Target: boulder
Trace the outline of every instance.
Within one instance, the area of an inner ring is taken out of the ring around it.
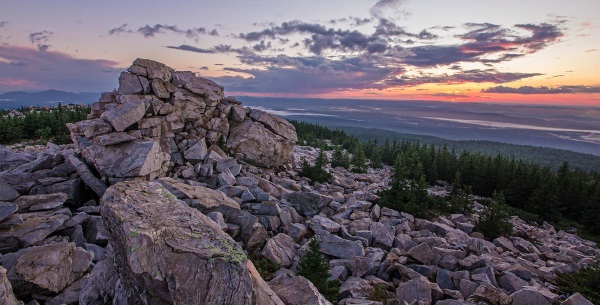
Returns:
[[[160,183],[179,199],[182,199],[189,202],[190,206],[197,209],[201,212],[205,214],[212,212],[220,212],[226,218],[232,215],[237,214],[240,210],[240,205],[236,202],[221,192],[200,186],[194,186],[180,182],[172,178],[162,178],[156,181]]]
[[[407,253],[410,258],[418,262],[423,264],[428,265],[432,264],[435,259],[435,255],[427,243],[423,243],[411,248]]]
[[[563,302],[562,301],[561,305],[594,305],[579,293],[576,293],[572,295],[567,299]]]
[[[0,178],[0,201],[12,201],[19,197],[19,192],[16,191],[11,185],[7,183],[4,179]]]
[[[341,284],[340,288],[339,297],[342,298],[354,298],[361,299],[370,298],[374,290],[374,289],[367,280],[363,279],[359,277],[350,277]]]
[[[477,300],[484,301],[492,305],[511,305],[512,301],[511,297],[507,295],[504,291],[489,284],[480,285],[474,292],[473,297]]]
[[[365,254],[363,246],[357,242],[347,240],[335,235],[333,235],[323,230],[319,230],[315,233],[320,246],[321,252],[338,258],[350,258],[354,256],[364,256]]]
[[[32,293],[41,294],[55,294],[60,292],[69,285],[81,278],[91,265],[93,254],[79,247],[76,247],[74,243],[55,243],[42,246],[32,247],[21,253],[15,264],[8,272],[8,277],[13,284],[15,294],[23,298]]]
[[[291,192],[293,193],[284,194],[281,198],[285,200],[293,207],[302,215],[310,217],[316,215],[325,205],[320,195],[315,193],[309,192]]]
[[[19,197],[18,199],[12,202],[19,207],[19,212],[32,211],[47,210],[59,207],[63,205],[68,199],[68,195],[64,193],[56,193],[52,194],[27,195]]]
[[[40,243],[62,225],[66,220],[70,218],[70,212],[67,210],[59,210],[52,212],[39,212],[16,214],[10,216],[2,223],[14,223],[15,225],[8,228],[0,229],[0,253],[14,252],[20,248],[41,244]]]
[[[322,296],[314,285],[307,279],[301,276],[295,276],[289,273],[285,274],[285,273],[268,282],[269,287],[277,294],[286,305],[302,305],[306,304],[317,305],[331,305],[331,303]]]
[[[9,170],[30,162],[31,160],[26,158],[23,156],[14,152],[10,149],[0,145],[0,172]]]
[[[428,305],[432,303],[431,283],[424,277],[417,277],[407,282],[401,283],[398,286],[396,290],[396,295],[397,299],[401,301],[409,304]]]
[[[134,98],[129,98],[126,103],[121,104],[104,112],[100,117],[109,123],[110,123],[114,130],[119,131],[123,131],[143,118],[148,107],[146,100],[141,96],[133,96]]]
[[[224,98],[223,87],[210,80],[200,77],[196,76],[193,72],[187,71],[178,71],[173,73],[173,84],[178,87],[184,88],[204,98],[210,105],[215,106],[218,102]]]
[[[14,204],[5,202],[0,202],[0,222],[4,221],[7,218],[12,215],[18,210],[18,206]]]
[[[119,282],[119,277],[111,259],[106,259],[97,263],[89,275],[85,278],[80,291],[78,300],[80,304],[98,305],[107,304],[111,304],[115,296],[115,287],[118,280]]]
[[[264,293],[257,290],[247,266],[247,259],[240,246],[221,230],[217,224],[198,211],[185,205],[160,184],[155,182],[120,182],[108,189],[101,202],[101,213],[106,224],[115,256],[115,262],[123,285],[127,292],[128,304],[141,302],[159,304],[179,303],[184,304],[214,303],[221,304],[254,304],[258,294]]]
[[[290,139],[274,133],[262,124],[253,121],[248,117],[241,123],[232,123],[226,145],[227,149],[238,157],[246,161],[261,167],[274,168],[291,163],[293,158],[292,149],[296,138]]]
[[[541,294],[536,291],[527,289],[521,289],[510,296],[512,299],[514,305],[551,305],[551,303]]]
[[[252,119],[252,120],[261,124],[269,130],[275,134],[295,142],[298,140],[295,128],[293,125],[286,120],[279,117],[270,113],[257,109],[250,109],[249,115]]]
[[[171,80],[173,69],[161,63],[152,60],[146,59],[137,58],[133,63],[133,64],[128,70],[129,72],[146,77],[149,79],[158,79],[162,80],[166,82],[170,82]]]
[[[10,282],[7,277],[7,270],[0,266],[0,304],[7,305],[18,305],[23,303],[18,301],[13,293],[12,286]]]
[[[276,263],[285,268],[290,267],[294,261],[294,259],[297,255],[296,245],[293,239],[289,236],[283,233],[279,233],[274,237],[268,240],[265,246],[262,251],[262,255],[266,258]]]

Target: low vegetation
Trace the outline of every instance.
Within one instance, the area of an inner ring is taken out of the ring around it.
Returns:
[[[531,221],[548,221],[560,228],[562,223],[578,227],[587,238],[594,238],[594,235],[600,235],[600,202],[600,173],[571,167],[570,163],[565,161],[555,170],[549,167],[523,161],[510,156],[498,154],[494,156],[477,152],[457,151],[444,145],[424,144],[418,141],[399,141],[387,138],[381,145],[376,138],[361,143],[356,136],[351,136],[340,130],[334,130],[317,125],[303,122],[292,122],[296,128],[301,144],[314,146],[323,149],[333,150],[332,165],[350,168],[357,167],[356,163],[348,162],[349,157],[345,157],[346,152],[352,152],[359,148],[364,152],[365,159],[376,165],[383,164],[393,166],[394,174],[390,190],[382,192],[382,205],[408,212],[421,217],[434,216],[440,213],[465,212],[468,208],[468,197],[472,194],[485,197],[492,197],[494,192],[503,194],[505,203],[500,208],[524,217]],[[456,189],[448,201],[429,197],[424,190],[430,185],[434,185],[439,180],[452,182]]]
[[[588,268],[582,268],[579,272],[559,274],[557,280],[558,287],[561,292],[571,294],[577,292],[581,294],[587,299],[594,304],[600,304],[600,265],[597,264]]]
[[[35,141],[39,140],[46,141],[50,141],[56,144],[65,144],[71,142],[66,124],[72,123],[86,119],[90,110],[89,106],[77,105],[66,105],[64,106],[59,104],[57,107],[35,107],[23,108],[16,110],[0,110],[0,144],[5,145],[17,143],[24,141]]]
[[[311,281],[323,296],[333,303],[337,303],[339,294],[340,284],[338,280],[330,281],[328,280],[329,274],[329,267],[326,261],[321,256],[320,249],[317,241],[313,237],[308,244],[308,250],[306,254],[299,262],[296,274],[304,277]]]

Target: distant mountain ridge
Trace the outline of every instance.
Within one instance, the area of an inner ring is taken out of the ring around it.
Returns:
[[[74,103],[79,103],[88,105],[98,100],[101,93],[84,92],[78,93],[69,92],[57,90],[46,90],[44,91],[32,92],[16,91],[0,94],[0,109],[11,109],[32,106],[55,106],[59,103],[67,104]]]

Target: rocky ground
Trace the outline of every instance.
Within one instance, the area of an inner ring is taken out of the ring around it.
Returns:
[[[312,185],[297,174],[300,159],[314,160],[318,153],[314,148],[294,146],[296,135],[292,125],[280,118],[257,110],[246,109],[234,99],[224,97],[222,88],[207,80],[146,60],[137,60],[120,78],[120,89],[102,96],[89,119],[69,126],[74,145],[11,149],[0,146],[0,304],[330,304],[307,279],[293,274],[310,238],[315,237],[330,268],[330,279],[341,281],[340,304],[592,304],[577,294],[564,301],[553,286],[557,272],[575,271],[596,261],[600,252],[596,244],[545,224],[540,228],[513,217],[514,234],[489,241],[474,231],[474,215],[452,215],[426,220],[378,206],[376,192],[387,187],[390,175],[389,167],[357,175],[342,168],[328,168],[334,176],[329,183]],[[274,278],[266,283],[246,256],[251,255],[278,263],[281,267]],[[431,193],[443,194],[443,189],[431,189]]]

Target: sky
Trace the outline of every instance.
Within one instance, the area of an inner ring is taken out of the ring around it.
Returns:
[[[227,95],[242,96],[341,98],[400,100],[434,100],[455,102],[554,104],[600,107],[600,0],[551,1],[543,0],[486,0],[308,0],[182,1],[130,0],[124,1],[28,0],[14,1],[0,0],[0,91],[57,89],[74,92],[104,92],[117,87],[117,77],[137,58],[147,58],[162,62],[177,70],[189,70],[224,85]]]

